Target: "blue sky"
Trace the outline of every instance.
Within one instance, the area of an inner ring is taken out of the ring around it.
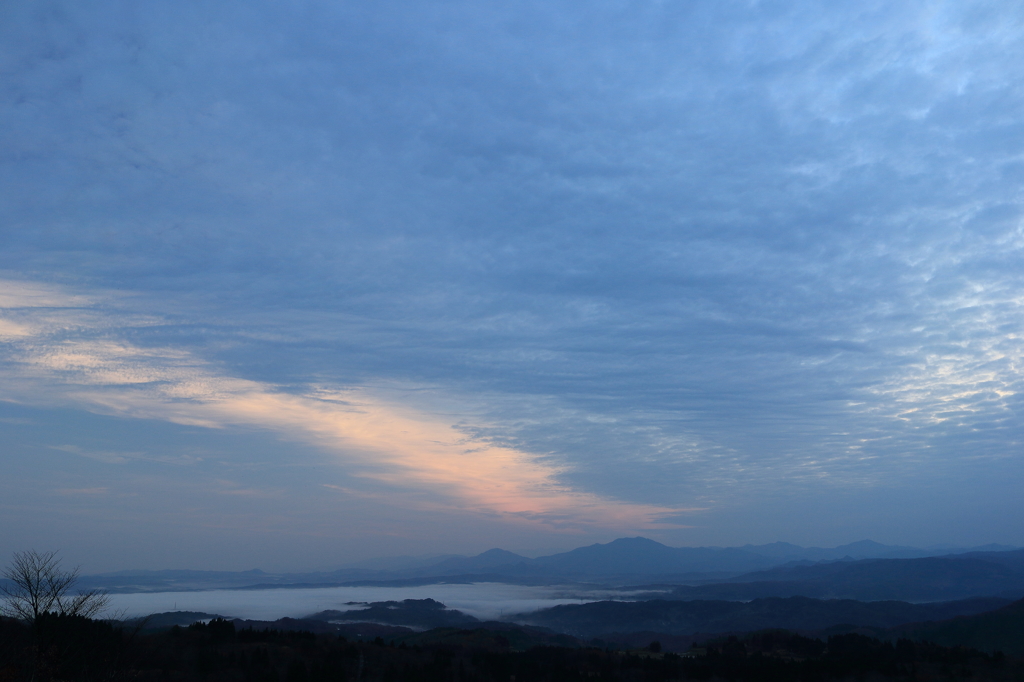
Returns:
[[[54,549],[89,567],[326,568],[375,555],[481,551],[494,546],[535,554],[638,533],[676,546],[777,541],[830,546],[867,537],[905,545],[1024,543],[1021,395],[1024,366],[1024,122],[1024,10],[1010,2],[325,2],[137,2],[7,2],[0,7],[0,453],[0,547]]]

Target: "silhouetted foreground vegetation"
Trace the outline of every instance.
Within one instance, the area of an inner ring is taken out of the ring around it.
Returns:
[[[507,631],[443,629],[405,635],[398,641],[350,641],[340,635],[270,629],[237,629],[232,621],[219,620],[147,634],[78,616],[45,615],[33,625],[5,618],[0,625],[0,681],[107,680],[169,681],[310,682],[350,680],[382,681],[509,682],[572,680],[621,680],[625,681],[712,680],[1015,680],[1024,679],[1024,665],[999,654],[989,655],[976,650],[900,640],[893,644],[857,634],[837,635],[822,641],[779,630],[711,641],[685,655],[662,653],[656,642],[643,650],[620,651],[582,646],[539,646],[516,652]]]
[[[894,601],[866,602],[851,600],[822,600],[797,596],[785,598],[767,598],[748,601],[696,600],[598,601],[580,604],[564,604],[521,615],[521,621],[582,637],[606,637],[608,633],[647,631],[683,635],[695,633],[731,633],[770,629],[786,629],[798,631],[816,631],[840,624],[850,624],[880,628],[890,628],[908,623],[945,620],[958,616],[984,613],[1007,605],[1007,601],[999,599],[977,599],[926,604],[916,604]]]

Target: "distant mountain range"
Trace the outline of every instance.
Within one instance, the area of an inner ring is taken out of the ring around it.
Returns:
[[[708,599],[749,600],[759,598],[801,596],[828,599],[888,600],[895,599],[918,602],[948,600],[982,596],[1017,598],[1024,594],[1024,549],[1004,552],[974,552],[950,556],[909,559],[874,559],[778,567],[742,575],[718,583],[675,587],[670,594],[675,599]]]
[[[258,570],[235,572],[171,570],[155,571],[129,571],[83,576],[81,586],[119,592],[354,584],[407,584],[452,581],[498,581],[536,584],[582,582],[609,585],[644,584],[691,585],[694,591],[679,590],[673,598],[751,599],[759,597],[801,595],[806,596],[845,597],[857,594],[856,598],[930,600],[1017,591],[1019,574],[1024,568],[1011,548],[993,545],[957,550],[927,550],[881,544],[867,540],[833,548],[806,548],[782,542],[738,547],[672,547],[638,536],[584,547],[534,559],[496,548],[472,557],[454,556],[437,557],[420,563],[408,557],[369,562],[328,572],[272,574]],[[935,576],[947,575],[964,589],[941,592],[933,579],[931,588],[921,587],[913,597],[904,589],[887,592],[880,586],[884,579],[870,577],[881,571],[897,571],[901,584],[911,587],[918,569]],[[915,560],[941,557],[949,560],[976,559],[974,567],[947,563],[915,564]],[[912,562],[860,567],[861,562],[879,560]],[[745,585],[724,588],[723,581]]]
[[[869,559],[904,559],[988,551],[1003,551],[1015,549],[1009,546],[993,545],[955,550],[928,550],[899,546],[890,546],[867,540],[831,548],[807,548],[783,542],[739,547],[671,547],[643,537],[617,539],[607,544],[595,544],[556,554],[532,559],[499,549],[493,549],[473,557],[450,557],[438,562],[402,571],[404,577],[462,576],[480,573],[513,577],[558,577],[575,580],[676,580],[704,580],[729,577],[780,566]]]

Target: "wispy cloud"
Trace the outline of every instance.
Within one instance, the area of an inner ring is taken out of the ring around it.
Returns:
[[[155,419],[205,428],[244,427],[269,431],[282,438],[307,442],[336,455],[338,464],[354,474],[400,489],[428,491],[450,508],[492,513],[543,525],[618,528],[670,527],[660,520],[686,511],[678,508],[618,501],[575,489],[560,481],[565,470],[533,454],[472,437],[440,417],[385,401],[366,388],[330,389],[315,387],[306,392],[287,392],[266,383],[226,376],[213,365],[181,349],[140,347],[111,337],[117,320],[102,319],[103,339],[82,322],[83,297],[59,296],[51,287],[47,299],[33,295],[30,286],[20,284],[21,299],[35,301],[34,307],[46,309],[43,322],[26,324],[25,329],[61,328],[60,339],[39,331],[13,341],[16,369],[7,371],[8,382],[28,382],[30,389],[6,395],[8,399],[31,401],[30,394],[121,417]],[[111,463],[141,458],[141,453],[89,452],[73,444],[54,448]],[[77,301],[67,324],[55,323],[55,309]],[[224,494],[253,495],[261,492],[231,487]],[[401,507],[400,495],[391,501]]]
[[[97,487],[93,488],[61,488],[53,490],[55,493],[62,496],[103,496],[107,495],[109,491],[108,488],[102,487]]]

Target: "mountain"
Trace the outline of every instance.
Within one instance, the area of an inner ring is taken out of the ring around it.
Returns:
[[[719,598],[734,599],[751,599],[760,597],[800,595],[809,597],[873,600],[938,601],[980,596],[996,596],[1019,597],[1024,591],[1024,552],[1014,552],[911,559],[877,559],[779,567],[743,575],[722,583],[698,586],[681,586],[672,591],[673,597],[683,599]]]
[[[142,632],[169,629],[174,626],[186,627],[194,622],[205,622],[217,618],[225,618],[222,615],[191,611],[173,611],[152,614],[142,617],[135,617],[125,620],[124,624],[130,627],[138,629]]]
[[[592,637],[612,633],[646,631],[676,635],[748,631],[777,628],[796,630],[819,630],[840,624],[886,628],[915,621],[943,619],[965,614],[975,614],[1006,605],[1006,599],[980,599],[928,604],[913,604],[899,601],[865,602],[850,600],[821,600],[802,597],[757,599],[750,602],[720,601],[680,601],[658,600],[633,602],[605,601],[582,604],[567,604],[544,609],[517,617],[516,622],[543,627],[580,637]]]
[[[330,610],[307,616],[306,620],[326,621],[332,623],[372,623],[419,628],[449,627],[454,626],[465,627],[480,622],[476,618],[456,610],[447,608],[443,603],[430,599],[407,599],[402,601],[375,602],[363,605],[357,609],[345,611]]]
[[[833,548],[803,547],[783,542],[778,542],[765,545],[746,545],[740,548],[746,551],[773,559],[778,563],[805,561],[815,562],[848,559],[887,558],[915,558],[947,553],[947,551],[932,551],[910,547],[886,545],[869,540],[862,540]],[[958,550],[947,550],[952,553]]]
[[[116,592],[167,591],[216,588],[269,587],[357,584],[418,584],[455,579],[462,581],[504,581],[537,584],[579,581],[608,584],[691,584],[699,587],[680,588],[673,598],[743,599],[798,595],[828,598],[899,599],[914,601],[951,599],[975,595],[1012,594],[1024,584],[1016,576],[1024,573],[1024,550],[1002,551],[973,551],[941,557],[946,560],[975,560],[974,568],[959,564],[960,573],[939,562],[926,571],[923,564],[883,564],[867,569],[861,563],[869,560],[910,561],[939,560],[935,556],[910,559],[906,555],[928,554],[927,550],[885,545],[867,539],[830,549],[805,548],[783,542],[739,547],[671,547],[643,537],[619,539],[533,559],[496,548],[471,557],[445,555],[433,559],[401,557],[355,564],[330,572],[269,574],[261,571],[227,572],[176,570],[154,571],[130,571],[82,576],[79,586]]]
[[[606,579],[629,580],[674,580],[724,577],[774,566],[781,562],[773,558],[739,548],[699,547],[671,547],[643,537],[617,539],[608,543],[585,546],[566,552],[531,559],[502,550],[493,549],[475,557],[449,559],[418,570],[419,575],[464,575],[484,571],[492,576],[520,577],[528,576],[570,580],[597,580]]]
[[[1008,551],[974,551],[956,555],[956,558],[973,559],[977,559],[1002,565],[1011,568],[1024,571],[1024,549],[1017,549]]]
[[[509,572],[514,572],[517,567],[528,567],[533,560],[505,550],[495,548],[472,557],[452,557],[419,569],[420,573],[427,575],[458,575],[504,568]]]
[[[420,575],[466,574],[481,570],[496,575],[592,580],[660,580],[666,582],[721,578],[770,569],[781,565],[844,560],[919,558],[933,556],[932,552],[910,547],[885,545],[867,539],[830,549],[801,547],[781,542],[758,546],[730,547],[670,547],[645,537],[618,538],[610,543],[589,545],[566,552],[531,559],[500,550],[491,550],[475,557],[448,560],[419,570]],[[979,558],[991,559],[990,555],[1004,553],[974,552]]]
[[[606,544],[596,544],[553,555],[537,558],[533,565],[565,575],[592,576],[651,576],[681,574],[748,571],[770,566],[775,562],[765,557],[737,548],[686,547],[673,548],[643,537],[618,539]]]

